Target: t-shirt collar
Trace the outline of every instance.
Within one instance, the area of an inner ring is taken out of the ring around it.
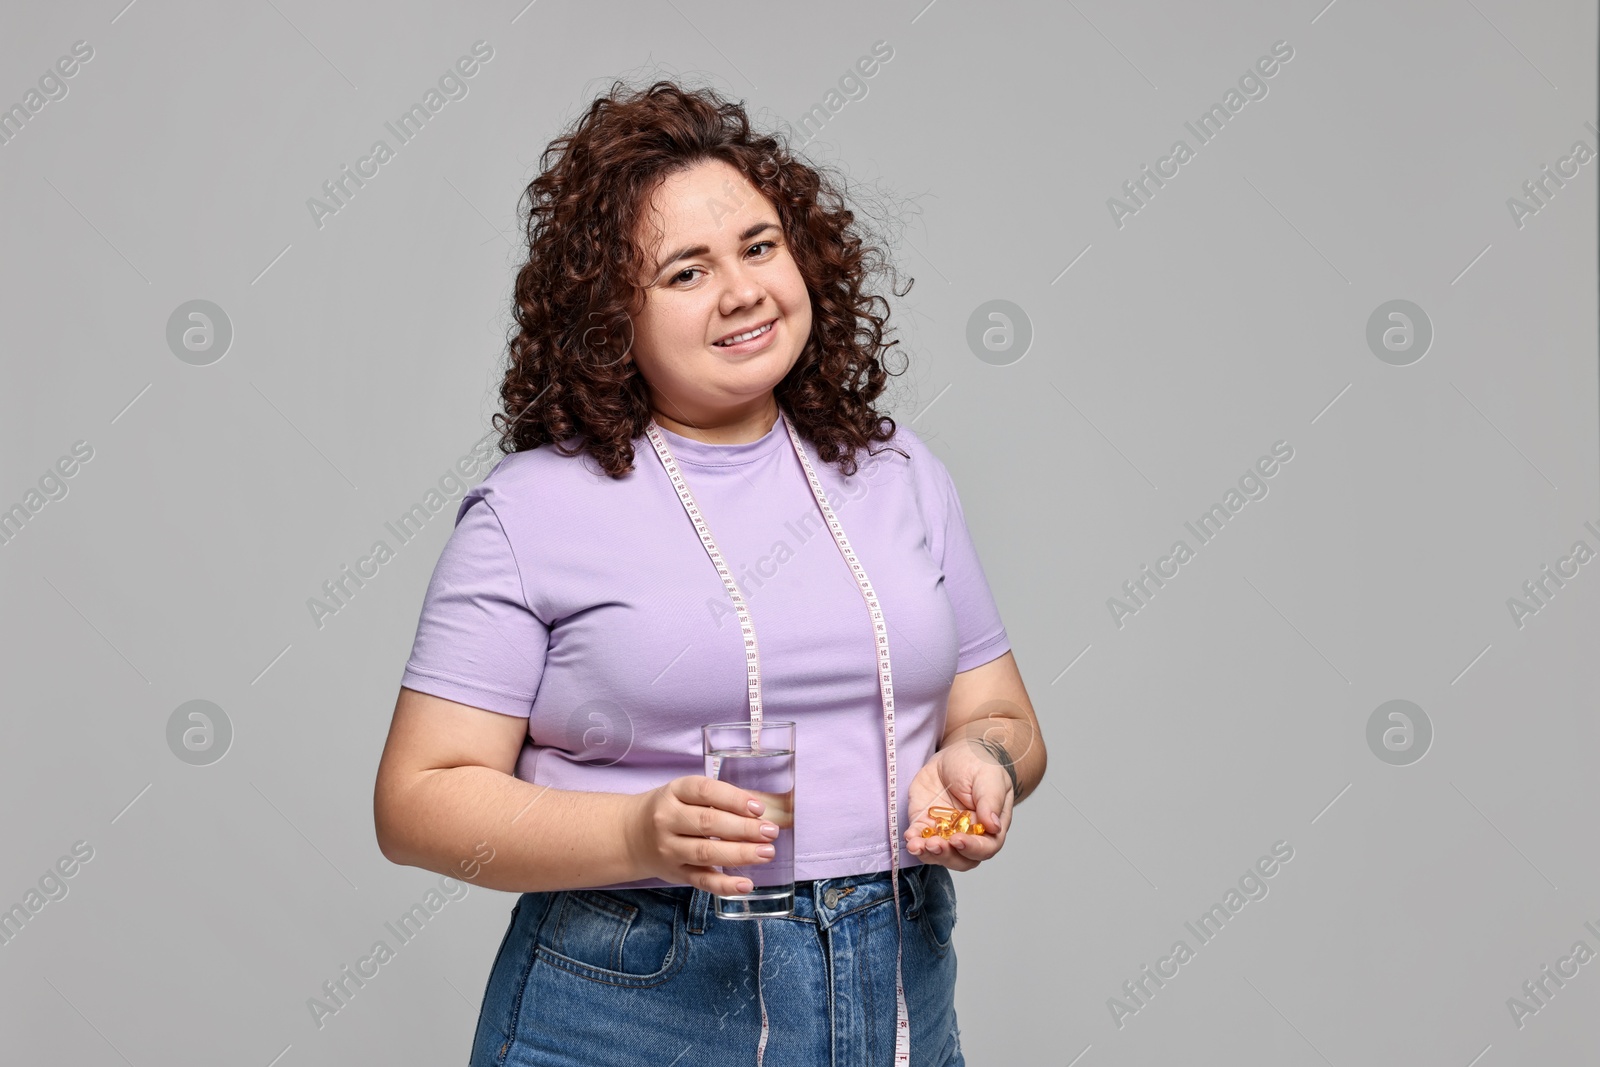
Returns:
[[[681,465],[700,467],[725,467],[747,464],[766,456],[787,443],[788,434],[780,414],[766,434],[753,441],[729,444],[713,444],[682,436],[657,423],[673,457]],[[652,448],[647,438],[643,438],[643,447]]]

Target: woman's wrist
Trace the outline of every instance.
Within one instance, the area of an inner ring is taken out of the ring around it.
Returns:
[[[1008,749],[999,741],[989,737],[979,737],[967,739],[989,754],[1007,773],[1011,781],[1013,794],[1013,803],[1021,801],[1023,793],[1014,761]]]
[[[1012,782],[1014,805],[1033,792],[1042,776],[1043,770],[1033,744],[1034,731],[1029,719],[999,714],[994,714],[967,723],[946,735],[941,744],[941,749],[960,743],[970,743],[1005,769]]]

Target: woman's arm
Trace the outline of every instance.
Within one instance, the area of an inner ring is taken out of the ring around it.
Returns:
[[[996,659],[956,675],[949,694],[945,731],[939,749],[960,743],[973,743],[987,751],[994,759],[1013,773],[1015,781],[1014,804],[1033,793],[1042,779],[1047,765],[1047,755],[1039,724],[1011,650]]]
[[[373,805],[379,850],[391,861],[461,878],[487,888],[519,892],[608,884],[641,878],[631,859],[624,830],[635,797],[627,794],[557,790],[517,779],[512,775],[529,727],[526,719],[487,711],[402,687],[378,771]],[[471,866],[479,868],[475,877],[465,877]]]
[[[402,687],[378,772],[374,798],[375,825],[380,849],[387,859],[509,892],[553,891],[656,878],[675,884],[691,884],[725,896],[748,890],[742,879],[713,870],[716,865],[755,865],[779,829],[764,818],[750,791],[700,775],[686,775],[639,794],[560,790],[525,782],[513,774],[528,728],[528,720],[477,708]]]
[[[956,675],[948,698],[945,734],[935,755],[915,775],[908,789],[911,821],[905,832],[906,849],[926,862],[938,863],[962,872],[994,857],[1004,846],[1015,804],[1034,792],[1045,773],[1047,757],[1037,720],[1010,650],[987,663]],[[954,833],[947,839],[936,833],[925,838],[922,833],[934,824],[929,810],[934,805],[963,807],[975,811],[984,828],[981,834]]]

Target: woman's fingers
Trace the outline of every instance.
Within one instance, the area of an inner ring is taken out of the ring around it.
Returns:
[[[1004,845],[1004,832],[992,832],[990,826],[985,823],[985,834],[953,833],[948,839],[937,834],[925,839],[917,837],[906,849],[926,862],[937,862],[958,870],[966,870],[996,855]],[[1010,807],[1009,801],[1002,810],[1005,817],[1009,819]]]
[[[752,866],[770,862],[775,852],[775,847],[770,843],[718,840],[690,835],[684,835],[675,839],[676,854],[674,858],[681,864],[697,867],[724,866]]]
[[[718,896],[732,896],[750,892],[751,885],[748,879],[724,874],[709,868],[685,867],[680,874],[684,882]]]
[[[780,825],[764,816],[740,815],[716,808],[685,804],[678,807],[669,829],[676,834],[691,838],[714,838],[722,841],[768,843],[777,837]]]
[[[774,839],[778,836],[784,811],[778,808],[776,820],[768,817],[772,800],[787,800],[764,793],[758,796],[725,782],[702,776],[685,776],[674,781],[673,797],[676,802],[667,821],[666,852],[679,866],[684,881],[718,895],[729,896],[749,891],[748,879],[719,872],[714,867],[750,867],[769,862],[775,853]],[[748,802],[755,798],[763,813],[758,816]]]
[[[921,857],[923,863],[942,866],[952,870],[961,871],[971,870],[977,866],[979,861],[967,858],[961,854],[960,850],[946,848],[940,853],[927,852]]]
[[[759,855],[758,850],[762,848],[771,850],[774,846],[728,841],[716,841],[703,838],[680,837],[681,851],[678,855],[682,880],[717,895],[728,896],[750,891],[749,878],[716,871],[713,867],[755,867],[771,861],[772,855]]]
[[[949,842],[950,850],[977,863],[993,857],[1000,849],[1002,842],[996,837],[989,835],[953,834]]]
[[[741,816],[764,815],[766,806],[763,796],[728,783],[702,775],[687,775],[672,780],[668,785],[671,795],[683,804],[716,808]]]
[[[760,817],[765,820],[781,827],[792,828],[794,824],[793,805],[793,792],[782,794],[752,790],[747,791],[764,806]]]
[[[699,835],[693,831],[673,837],[671,844],[676,858],[683,866],[684,880],[715,894],[725,896],[750,892],[749,879],[716,871],[714,867],[754,867],[770,862],[775,854],[775,846],[771,843],[778,827],[758,819],[745,820],[725,813],[713,812],[715,819],[727,818],[758,828],[752,841],[733,838],[742,831],[742,826],[730,831],[728,839]],[[774,832],[770,837],[759,832],[760,825],[771,826]],[[690,815],[691,820],[700,821],[700,816]],[[702,812],[709,812],[713,809],[697,809]]]
[[[685,805],[680,809],[669,844],[673,859],[683,865],[695,867],[728,866],[748,866],[768,862],[775,853],[774,841],[779,827],[760,817],[745,817],[710,808]]]

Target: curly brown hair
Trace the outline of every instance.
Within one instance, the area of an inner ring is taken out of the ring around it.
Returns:
[[[795,156],[785,134],[754,131],[743,107],[706,88],[690,91],[666,79],[634,92],[620,79],[541,154],[539,175],[525,188],[528,257],[516,276],[506,372],[499,392],[503,410],[493,417],[504,453],[553,444],[563,456],[589,452],[612,479],[633,469],[634,444],[652,417],[647,383],[628,355],[634,314],[643,306],[646,251],[635,239],[636,227],[658,182],[701,161],[722,160],[735,168],[773,204],[812,301],[812,329],[796,364],[774,389],[774,399],[822,459],[853,476],[856,450],[893,437],[896,421],[872,407],[888,381],[883,358],[899,341],[886,339],[889,302],[874,291],[876,279],[894,268],[845,204],[841,180]],[[574,436],[582,439],[570,449],[561,444]]]

